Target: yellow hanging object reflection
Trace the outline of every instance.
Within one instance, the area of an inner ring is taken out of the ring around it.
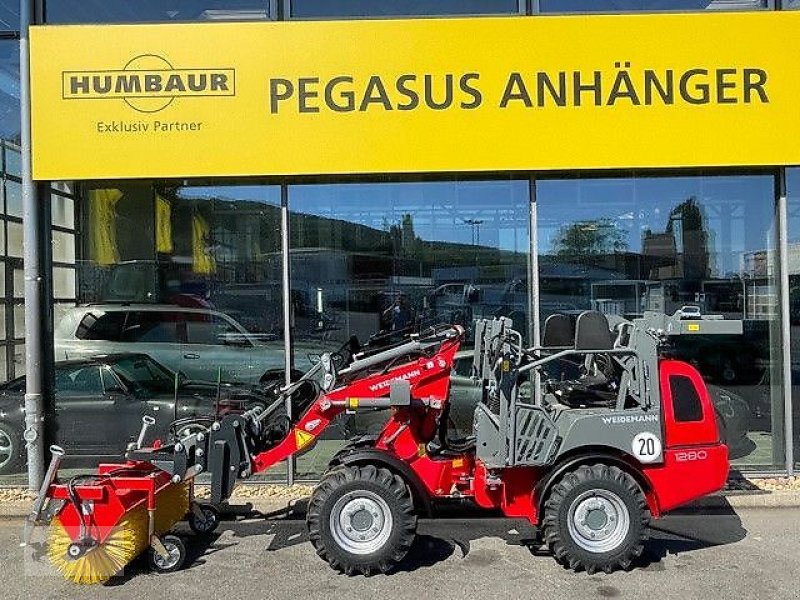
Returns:
[[[113,529],[103,543],[91,549],[78,559],[69,558],[68,550],[73,540],[59,520],[55,518],[51,524],[48,546],[48,555],[52,564],[67,580],[80,584],[98,584],[106,581],[118,573],[149,546],[148,531],[148,514],[144,503],[125,515]],[[184,517],[188,511],[189,501],[188,484],[169,486],[156,496],[155,535],[161,535]]]

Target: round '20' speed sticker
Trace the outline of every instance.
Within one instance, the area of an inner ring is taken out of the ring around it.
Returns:
[[[660,439],[654,434],[650,432],[643,432],[638,434],[633,438],[632,447],[632,451],[635,457],[642,463],[652,463],[660,460],[662,452],[662,445]]]

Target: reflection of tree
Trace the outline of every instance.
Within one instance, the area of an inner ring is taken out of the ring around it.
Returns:
[[[389,234],[393,242],[393,248],[395,255],[405,256],[418,258],[417,256],[419,244],[419,240],[415,233],[412,215],[407,213],[402,218],[401,223],[389,225]]]
[[[556,235],[553,245],[554,253],[559,256],[579,256],[609,254],[626,250],[628,246],[623,234],[610,218],[597,219],[577,222],[562,226]]]

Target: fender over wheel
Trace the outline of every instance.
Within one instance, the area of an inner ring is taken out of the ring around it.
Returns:
[[[398,475],[374,465],[336,467],[325,475],[312,494],[307,513],[307,522],[309,537],[319,556],[328,562],[332,568],[349,575],[361,573],[368,576],[377,573],[385,573],[404,558],[415,539],[417,520],[410,491],[405,481]]]
[[[579,466],[563,475],[554,485],[545,503],[543,523],[543,537],[557,561],[576,571],[584,569],[591,574],[600,570],[610,573],[617,569],[628,569],[635,558],[641,555],[649,535],[648,527],[650,514],[643,492],[637,482],[627,473],[617,467],[604,464]]]

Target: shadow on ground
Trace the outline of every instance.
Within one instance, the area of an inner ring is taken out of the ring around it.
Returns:
[[[548,550],[538,542],[536,530],[525,521],[500,518],[500,514],[487,512],[468,506],[447,506],[435,519],[421,520],[418,534],[414,544],[406,557],[392,572],[408,572],[430,567],[455,555],[463,559],[470,555],[472,541],[490,537],[503,540],[508,544],[528,547],[535,556],[550,556]],[[666,556],[689,553],[711,547],[735,543],[743,539],[747,534],[738,515],[725,500],[719,507],[700,511],[692,509],[677,511],[651,524],[651,538],[633,567],[656,571],[664,570],[663,560]],[[300,501],[282,510],[266,514],[255,512],[250,506],[232,507],[221,527],[232,529],[235,537],[263,536],[271,538],[266,548],[267,552],[275,552],[299,544],[308,543],[305,524],[306,501]],[[195,537],[191,545],[191,568],[203,563],[208,554],[224,550],[236,542],[221,544],[218,534],[202,538]]]

